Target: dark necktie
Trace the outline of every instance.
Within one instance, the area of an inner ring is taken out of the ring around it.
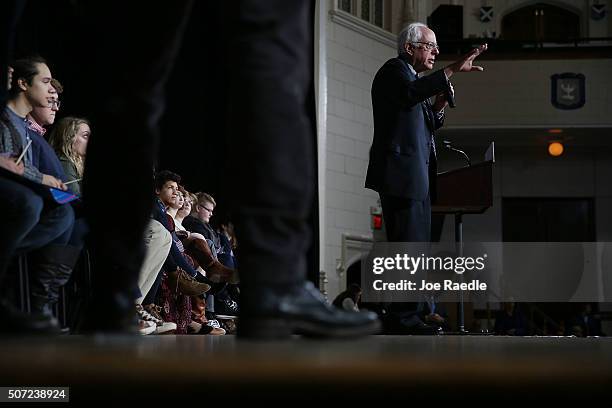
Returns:
[[[425,113],[430,123],[431,123],[432,129],[430,132],[430,137],[431,149],[433,153],[434,157],[437,157],[433,128],[434,126],[435,120],[433,116],[435,115],[428,99],[426,99],[423,104]]]

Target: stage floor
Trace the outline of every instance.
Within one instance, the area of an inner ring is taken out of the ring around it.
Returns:
[[[357,340],[337,341],[307,339],[295,337],[287,341],[259,342],[238,340],[233,336],[96,337],[68,336],[49,338],[0,339],[0,386],[71,386],[71,400],[155,399],[160,400],[188,399],[210,401],[243,398],[264,398],[322,400],[338,397],[347,400],[381,399],[386,400],[469,399],[504,395],[512,398],[577,399],[612,393],[612,338],[453,336],[373,336]]]

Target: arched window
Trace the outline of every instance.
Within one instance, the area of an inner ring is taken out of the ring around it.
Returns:
[[[502,20],[502,38],[508,40],[544,42],[562,40],[566,40],[580,37],[580,19],[579,15],[569,10],[554,5],[543,3],[539,3],[523,7],[508,14]]]

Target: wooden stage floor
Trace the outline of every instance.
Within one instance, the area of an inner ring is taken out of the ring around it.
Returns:
[[[458,399],[507,402],[511,401],[584,399],[602,395],[608,400],[612,390],[612,338],[454,336],[373,336],[357,340],[337,341],[308,339],[296,337],[286,341],[260,342],[238,340],[233,336],[99,337],[67,336],[52,338],[0,338],[0,386],[69,386],[72,401],[97,400],[105,401],[132,400],[172,401],[178,399],[204,403],[275,398],[290,401],[319,401],[341,398],[346,401],[454,401]]]

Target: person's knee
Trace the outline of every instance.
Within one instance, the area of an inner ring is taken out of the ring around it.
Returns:
[[[3,203],[2,208],[4,216],[8,217],[9,221],[16,220],[20,220],[25,224],[30,224],[30,228],[37,224],[40,220],[44,205],[43,199],[29,190],[21,187],[10,190],[10,197]]]
[[[162,238],[161,237],[162,244],[162,248],[165,250],[169,251],[172,243],[173,242],[171,233],[169,231],[165,230],[161,232]]]
[[[44,204],[42,198],[35,196],[31,196],[28,200],[24,200],[21,205],[19,209],[22,219],[34,220],[34,224],[38,222],[43,209]]]
[[[70,205],[63,205],[58,207],[58,209],[61,209],[59,213],[59,215],[63,221],[63,225],[65,225],[65,230],[72,230],[73,226],[74,226],[75,218],[74,211]]]
[[[67,243],[71,235],[75,220],[74,211],[70,205],[60,205],[47,213],[48,219],[53,221],[54,229],[57,233],[57,237],[54,243],[61,244]]]
[[[27,200],[22,202],[18,210],[12,216],[17,219],[21,220],[21,225],[24,231],[30,231],[40,220],[42,211],[44,206],[43,201],[40,197],[36,196],[32,196]]]

